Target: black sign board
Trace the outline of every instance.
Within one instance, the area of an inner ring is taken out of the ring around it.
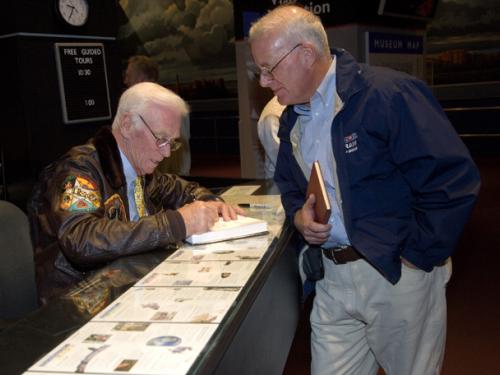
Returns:
[[[104,47],[102,43],[55,43],[55,48],[63,116],[63,120],[65,124],[88,122],[99,120],[111,119],[110,101],[106,67]]]

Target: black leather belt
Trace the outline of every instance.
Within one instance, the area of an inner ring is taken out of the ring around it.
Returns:
[[[323,253],[325,257],[331,260],[336,264],[344,264],[361,259],[363,258],[358,251],[352,246],[348,246],[346,247],[322,248]]]

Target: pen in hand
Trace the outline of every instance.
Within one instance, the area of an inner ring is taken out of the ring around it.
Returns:
[[[273,208],[272,205],[261,203],[239,203],[238,206],[244,208],[264,209],[269,209]]]

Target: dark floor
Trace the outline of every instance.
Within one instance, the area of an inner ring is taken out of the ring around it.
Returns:
[[[464,231],[459,245],[453,258],[453,275],[448,287],[448,333],[443,375],[489,375],[500,374],[500,227],[498,223],[500,214],[500,156],[478,156],[474,158],[481,172],[482,180],[481,193],[471,218]],[[309,349],[309,326],[308,322],[309,304],[304,308],[302,315],[283,375],[309,375],[310,354]],[[193,161],[193,175],[239,177],[239,163],[238,159],[212,160],[206,158],[200,161]]]

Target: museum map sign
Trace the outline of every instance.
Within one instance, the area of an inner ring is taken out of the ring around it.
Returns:
[[[105,58],[104,47],[102,43],[55,43],[56,60],[62,108],[63,120],[65,124],[79,123],[110,119],[111,115],[110,100]]]

